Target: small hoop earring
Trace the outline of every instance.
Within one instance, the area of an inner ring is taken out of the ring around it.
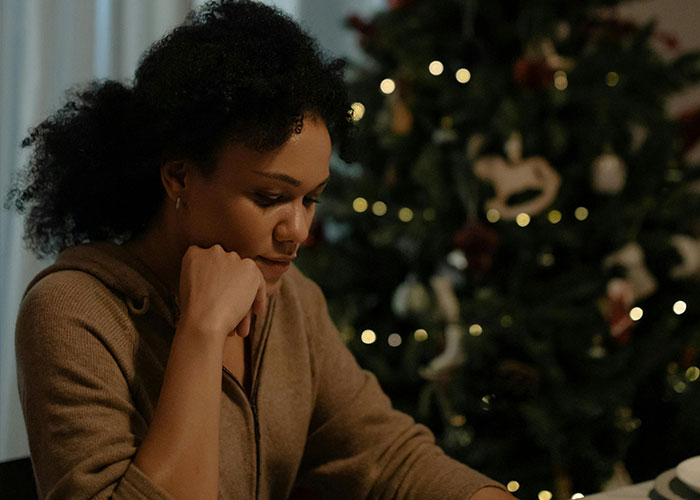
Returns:
[[[179,197],[177,197],[176,204],[176,209],[180,209],[181,205],[182,205],[181,198]]]

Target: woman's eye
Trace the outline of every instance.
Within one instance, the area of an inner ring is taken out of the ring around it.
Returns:
[[[320,203],[321,201],[318,196],[312,197],[309,196],[304,198],[304,204],[307,206],[311,206],[311,205]]]
[[[282,201],[283,197],[282,195],[278,195],[262,193],[255,193],[255,199],[256,203],[260,206],[266,207],[274,205]]]

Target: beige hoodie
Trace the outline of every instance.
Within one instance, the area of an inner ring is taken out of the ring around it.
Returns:
[[[283,279],[281,289],[271,298],[265,318],[258,318],[252,337],[252,387],[250,398],[233,376],[222,370],[219,499],[378,499],[465,500],[483,486],[498,484],[443,454],[430,431],[407,415],[393,409],[373,374],[360,368],[331,323],[321,290],[292,266]],[[39,494],[43,498],[165,499],[170,497],[149,480],[132,462],[153,416],[178,315],[174,297],[149,269],[115,244],[102,242],[70,248],[30,283],[21,304],[16,329],[16,349],[19,385]]]

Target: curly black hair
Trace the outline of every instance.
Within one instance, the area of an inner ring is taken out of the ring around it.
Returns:
[[[94,81],[68,92],[64,106],[29,132],[21,146],[33,148],[29,163],[10,189],[5,206],[26,214],[24,238],[28,248],[41,258],[84,242],[101,240],[126,241],[144,231],[163,202],[165,191],[160,180],[160,167],[169,160],[192,160],[205,176],[212,171],[222,145],[235,140],[259,151],[270,151],[284,144],[292,134],[300,132],[305,115],[322,118],[342,159],[348,159],[349,138],[353,129],[348,94],[343,80],[344,60],[325,57],[311,37],[280,10],[249,0],[215,0],[190,13],[183,24],[152,45],[141,58],[132,86],[113,81]]]

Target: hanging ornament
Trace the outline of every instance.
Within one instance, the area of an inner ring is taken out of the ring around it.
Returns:
[[[463,228],[456,232],[453,239],[455,247],[463,252],[466,258],[467,268],[470,273],[476,280],[480,280],[491,267],[494,254],[499,244],[499,238],[498,233],[476,220],[471,220]]]
[[[678,118],[681,129],[681,150],[684,154],[689,152],[697,144],[700,139],[700,106],[683,112]]]
[[[681,263],[673,267],[670,271],[670,276],[675,279],[684,279],[692,277],[700,277],[700,240],[684,235],[675,235],[670,238],[671,245],[676,249],[681,259]]]
[[[613,195],[621,192],[625,185],[627,174],[627,167],[621,159],[609,149],[593,161],[592,168],[592,184],[594,191],[603,194]]]
[[[462,344],[463,332],[459,320],[459,303],[452,284],[448,277],[437,275],[431,278],[431,285],[437,300],[437,311],[441,318],[446,324],[444,335],[445,345],[443,352],[429,362],[426,366],[419,368],[419,374],[427,380],[447,380],[455,368],[463,364],[466,358]]]
[[[420,283],[414,274],[410,274],[403,283],[397,287],[392,298],[392,310],[398,317],[403,318],[413,315],[418,315],[425,312],[429,309],[431,302],[430,295],[424,285]]]
[[[604,315],[609,325],[610,331],[610,335],[621,345],[627,344],[631,338],[632,332],[636,323],[631,319],[630,314],[631,309],[634,303],[634,290],[632,285],[629,281],[619,278],[614,278],[608,282],[606,289],[606,299],[602,306]]]
[[[441,119],[441,127],[434,131],[433,136],[433,142],[437,144],[445,144],[453,142],[457,140],[458,136],[456,132],[453,127],[454,123],[454,119],[450,116],[446,116]]]
[[[546,38],[529,43],[526,49],[525,55],[516,61],[513,68],[514,79],[517,85],[522,88],[535,91],[540,91],[550,88],[554,82],[554,73],[558,71],[569,71],[574,68],[575,64],[573,59],[560,56],[557,52],[553,40]]]
[[[394,10],[403,8],[412,4],[417,3],[417,0],[388,0],[387,2],[390,9]]]
[[[388,96],[388,97],[392,111],[392,124],[391,128],[394,133],[398,135],[406,135],[411,132],[413,124],[413,115],[398,92],[394,92]]]
[[[514,133],[506,144],[508,161],[500,157],[492,156],[482,157],[475,162],[474,169],[476,176],[483,180],[492,182],[495,192],[495,197],[487,201],[484,206],[485,211],[493,209],[498,211],[503,220],[515,220],[519,214],[537,215],[550,205],[556,197],[561,183],[560,176],[543,157],[532,157],[522,160],[522,140],[519,133]],[[529,191],[536,192],[535,196],[518,203],[514,203],[510,200]]]
[[[633,302],[637,302],[653,294],[657,288],[657,281],[647,268],[645,264],[644,252],[640,245],[635,242],[630,242],[621,249],[606,257],[603,262],[604,268],[610,268],[614,266],[620,266],[624,271],[624,278],[629,282],[632,287],[634,297]]]

